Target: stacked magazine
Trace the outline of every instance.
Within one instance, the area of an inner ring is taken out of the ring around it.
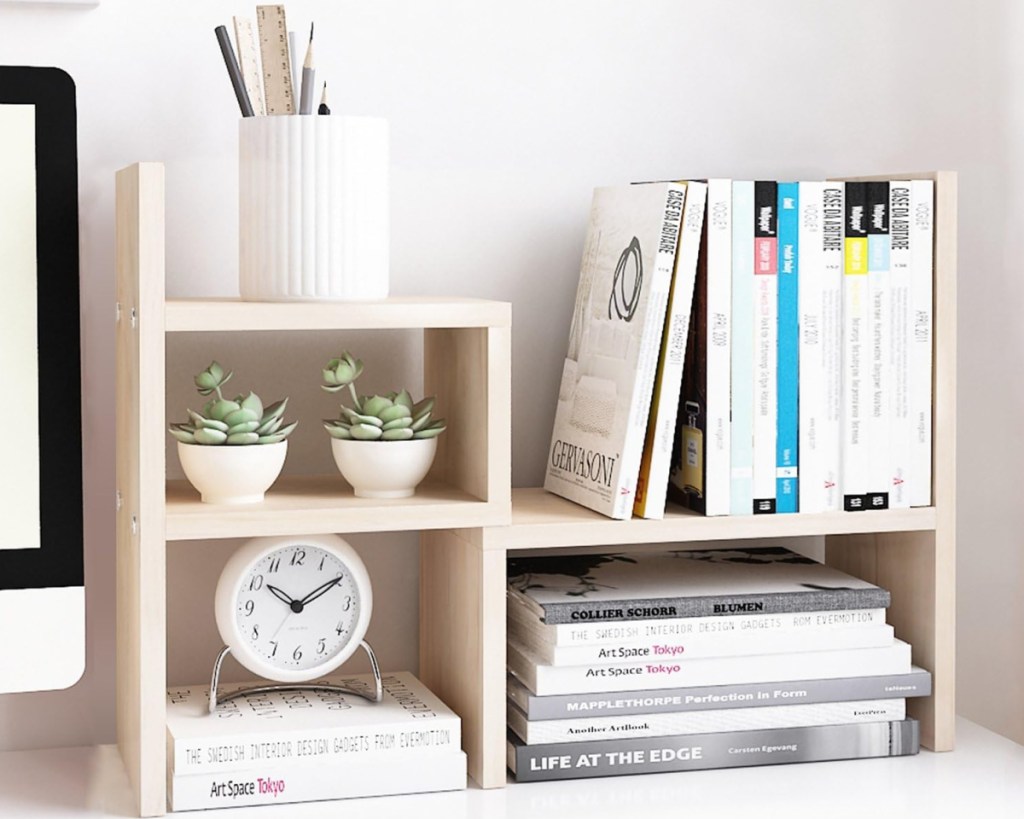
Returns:
[[[919,747],[918,723],[906,717],[906,698],[930,694],[930,674],[911,665],[911,646],[897,639],[885,616],[891,595],[885,590],[782,548],[763,548],[515,558],[509,561],[508,608],[508,765],[520,781],[540,780],[916,754]]]
[[[932,338],[934,191],[932,180],[775,182],[715,179],[601,188],[595,191],[561,381],[544,488],[613,518],[662,518],[667,499],[706,515],[852,511],[931,504]]]
[[[169,810],[175,811],[452,790],[466,788],[466,757],[461,748],[461,720],[408,671],[383,675],[383,702],[373,703],[354,695],[308,691],[286,691],[248,695],[219,705],[213,714],[208,713],[209,689],[206,685],[171,688],[167,700]],[[370,692],[373,679],[369,675],[327,678],[326,682]],[[221,694],[243,687],[224,686]]]

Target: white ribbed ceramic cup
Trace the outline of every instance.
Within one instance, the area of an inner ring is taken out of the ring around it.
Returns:
[[[370,117],[296,115],[244,117],[239,125],[240,251],[240,288],[242,299],[264,301],[307,300],[371,300],[387,298],[389,287],[388,121]]]

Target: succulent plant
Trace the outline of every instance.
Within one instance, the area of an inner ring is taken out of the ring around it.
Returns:
[[[358,395],[353,382],[363,373],[363,363],[345,351],[339,358],[331,359],[322,370],[324,391],[337,392],[348,386],[354,407],[341,406],[341,414],[338,420],[324,420],[325,429],[334,438],[342,439],[390,441],[435,438],[445,430],[446,424],[443,418],[430,422],[436,398],[430,397],[415,403],[407,390],[372,396]]]
[[[193,378],[199,394],[206,397],[216,392],[216,396],[206,403],[201,413],[188,409],[189,422],[170,424],[169,431],[179,441],[186,444],[209,445],[248,445],[277,443],[284,441],[297,425],[297,421],[284,425],[284,412],[287,405],[287,397],[265,408],[259,396],[250,391],[247,396],[238,395],[233,399],[225,399],[221,388],[233,377],[233,372],[227,372],[214,360],[207,368]]]

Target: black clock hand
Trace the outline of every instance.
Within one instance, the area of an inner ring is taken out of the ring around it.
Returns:
[[[267,589],[277,598],[289,606],[295,601],[286,593],[280,589],[272,585],[268,584]]]
[[[304,606],[323,595],[342,580],[341,575],[324,584],[311,592],[299,602]]]

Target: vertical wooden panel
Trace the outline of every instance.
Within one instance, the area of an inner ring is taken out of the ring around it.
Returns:
[[[117,327],[116,332],[116,481],[118,504],[116,525],[117,663],[117,741],[142,816],[162,815],[166,811],[165,691],[166,685],[164,388],[164,172],[161,164],[136,164],[117,173],[116,186]]]
[[[486,551],[465,538],[464,534],[481,544],[480,530],[424,532],[421,538],[420,584],[420,676],[423,682],[462,718],[463,745],[468,757],[469,773],[482,788],[503,787],[506,781],[505,744],[505,654],[506,634],[505,607],[505,550]]]

